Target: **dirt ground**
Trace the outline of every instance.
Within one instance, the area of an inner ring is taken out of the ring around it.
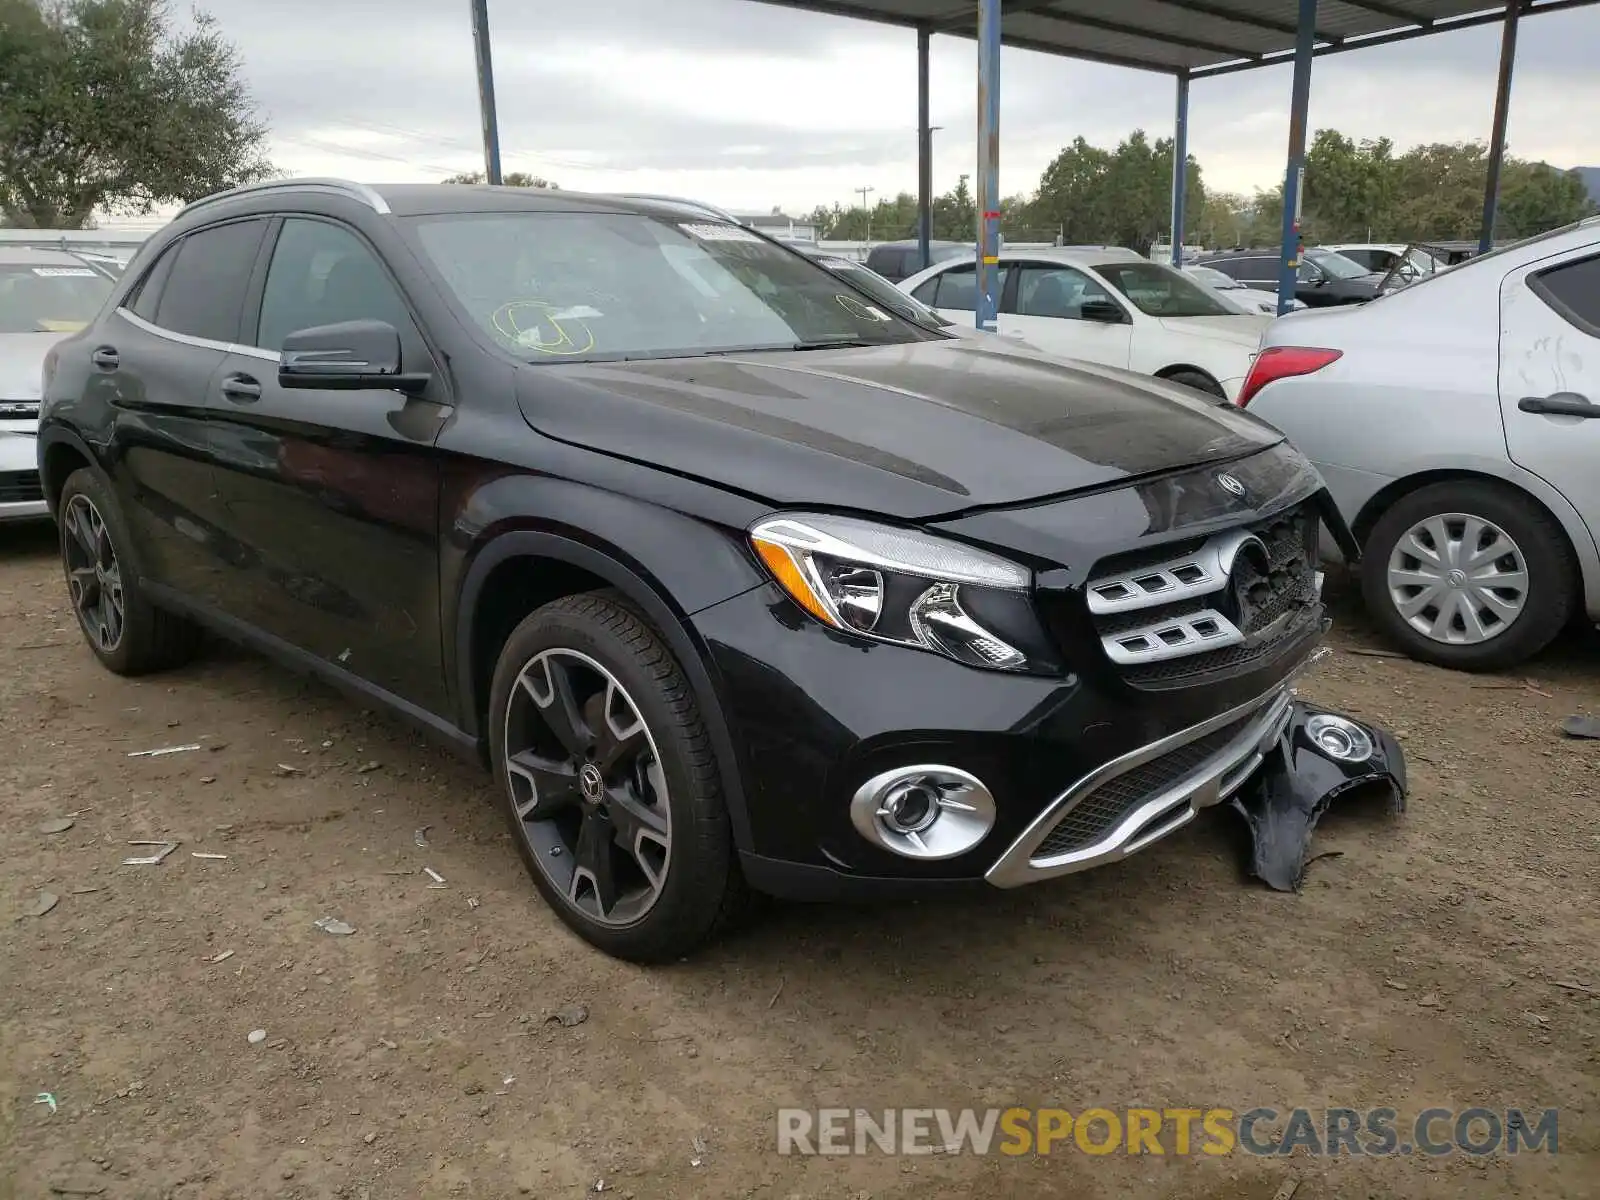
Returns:
[[[1600,917],[1596,788],[1600,743],[1562,740],[1561,717],[1600,709],[1600,651],[1593,637],[1569,636],[1529,670],[1490,680],[1350,652],[1374,641],[1345,603],[1330,656],[1305,683],[1308,696],[1391,726],[1409,751],[1414,796],[1403,819],[1354,802],[1323,822],[1305,892],[1277,895],[1242,879],[1239,819],[1220,809],[1126,864],[1010,894],[882,909],[784,906],[694,961],[651,971],[610,961],[577,942],[539,902],[490,803],[487,777],[325,689],[227,647],[172,675],[128,682],[98,670],[72,624],[48,531],[0,530],[0,723],[8,747],[0,777],[0,1197],[582,1197],[1054,1197],[1260,1198],[1407,1197],[1600,1195]],[[1560,1107],[1559,1155],[1361,1159],[1088,1155],[800,1158],[775,1153],[777,1107],[1010,1106],[1127,1107]],[[136,838],[182,843],[160,866],[119,866]],[[312,926],[329,915],[356,927],[341,938]],[[129,752],[189,743],[203,749],[149,758]],[[30,916],[41,890],[60,896],[51,912]],[[69,831],[41,831],[71,813]]]

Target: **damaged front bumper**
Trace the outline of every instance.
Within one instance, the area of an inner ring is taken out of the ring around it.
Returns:
[[[1313,828],[1328,804],[1346,790],[1373,782],[1389,786],[1396,812],[1403,809],[1406,787],[1403,751],[1387,732],[1297,700],[1287,681],[1271,693],[1106,764],[1077,782],[1051,802],[986,872],[987,882],[1007,889],[1084,870],[1127,857],[1182,828],[1203,809],[1228,801],[1245,817],[1253,837],[1252,872],[1275,889],[1298,889]]]

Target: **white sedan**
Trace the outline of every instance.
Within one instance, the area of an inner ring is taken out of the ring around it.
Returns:
[[[1181,273],[1128,251],[1057,249],[1003,251],[1000,256],[997,333],[1024,340],[1045,353],[1097,363],[1164,378],[1228,400],[1235,399],[1270,317],[1242,313]],[[971,260],[940,262],[897,285],[951,320],[973,325],[976,317],[976,267]]]
[[[1542,650],[1577,612],[1600,619],[1600,218],[1596,218],[1448,267],[1363,305],[1310,309],[1274,322],[1237,403],[1281,429],[1317,467],[1363,548],[1361,582],[1366,605],[1379,626],[1412,656],[1449,667],[1477,670],[1511,666]]]
[[[1184,274],[1221,295],[1224,301],[1237,306],[1243,311],[1260,315],[1277,316],[1278,298],[1276,293],[1252,287],[1212,267],[1196,265],[1182,267]],[[1305,302],[1293,298],[1290,302],[1291,311],[1306,308]]]

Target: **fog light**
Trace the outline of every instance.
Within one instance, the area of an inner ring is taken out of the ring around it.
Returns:
[[[938,765],[917,765],[886,771],[864,782],[851,800],[850,815],[856,830],[873,843],[902,856],[926,860],[951,858],[966,852],[983,840],[995,823],[996,811],[993,795],[975,776],[956,768]]]
[[[1372,740],[1362,727],[1342,717],[1331,714],[1315,714],[1306,721],[1305,729],[1308,737],[1325,755],[1342,762],[1358,763],[1369,759],[1374,751]]]

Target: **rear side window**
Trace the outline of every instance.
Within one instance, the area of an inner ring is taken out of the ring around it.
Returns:
[[[137,295],[131,309],[138,317],[155,324],[157,311],[163,289],[176,259],[180,243],[175,243],[166,249],[145,276],[139,287]]]
[[[257,218],[204,229],[185,236],[177,248],[174,261],[160,293],[154,323],[173,332],[223,343],[237,342],[241,314],[266,221]]]
[[[1567,263],[1541,272],[1530,279],[1530,288],[1567,321],[1592,336],[1600,337],[1600,255]]]

